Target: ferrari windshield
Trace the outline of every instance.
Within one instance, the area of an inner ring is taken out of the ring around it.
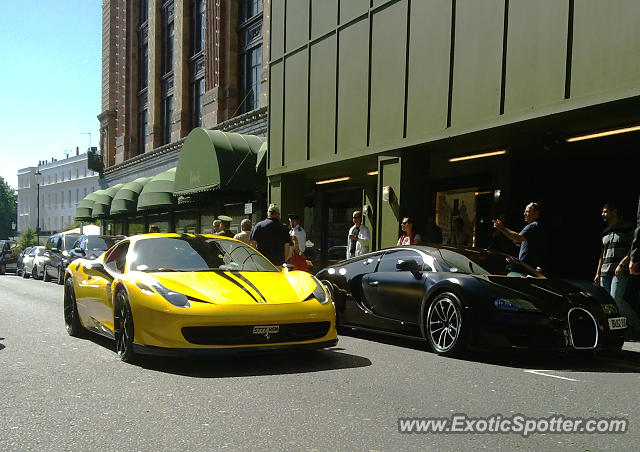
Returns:
[[[133,271],[155,272],[170,271],[180,271],[184,272],[225,270],[240,271],[278,272],[276,268],[253,248],[241,242],[207,237],[199,235],[185,236],[176,237],[162,237],[139,240],[135,245],[132,262],[129,268]]]
[[[442,248],[440,251],[443,259],[442,264],[448,271],[468,274],[489,275],[497,275],[515,277],[542,277],[544,276],[531,267],[512,257],[501,253],[483,250],[462,249],[454,251]]]

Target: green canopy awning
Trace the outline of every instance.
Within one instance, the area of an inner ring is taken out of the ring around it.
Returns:
[[[92,213],[93,205],[97,195],[97,192],[92,192],[87,195],[78,203],[75,214],[74,219],[77,221],[93,221]]]
[[[144,187],[152,177],[142,177],[125,184],[120,188],[112,200],[110,214],[114,215],[130,213],[136,214],[137,208],[138,198]]]
[[[117,184],[117,185],[96,192],[96,196],[93,207],[92,212],[92,218],[107,218],[110,214],[111,204],[114,197],[123,184]]]
[[[177,204],[176,199],[173,195],[176,172],[176,168],[172,168],[153,177],[145,184],[138,198],[137,209],[139,211],[173,206]]]
[[[195,128],[189,133],[182,147],[176,172],[174,193],[176,196],[193,194],[213,190],[222,189],[234,191],[255,191],[257,154],[267,138],[200,128]]]

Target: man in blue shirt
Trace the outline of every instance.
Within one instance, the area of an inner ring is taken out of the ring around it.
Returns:
[[[547,242],[546,237],[541,220],[541,208],[540,203],[532,202],[526,206],[524,213],[524,219],[528,223],[519,233],[511,230],[506,227],[502,220],[493,220],[494,227],[512,241],[520,244],[519,259],[534,268],[543,268],[546,255]]]

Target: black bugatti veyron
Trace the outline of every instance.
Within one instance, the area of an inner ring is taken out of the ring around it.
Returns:
[[[454,355],[470,347],[553,350],[583,350],[618,349],[622,347],[627,319],[620,315],[613,299],[601,288],[587,281],[550,279],[511,256],[487,250],[441,246],[408,246],[385,249],[340,262],[321,270],[316,276],[333,290],[339,327],[425,339],[437,354]]]

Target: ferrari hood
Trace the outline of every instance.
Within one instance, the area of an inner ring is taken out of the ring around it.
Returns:
[[[235,305],[263,303],[270,304],[277,304],[296,303],[302,301],[300,290],[295,289],[284,274],[279,272],[252,272],[208,271],[206,272],[184,272],[168,273],[162,272],[149,274],[169,289],[183,294],[188,297],[218,304],[226,304]]]

